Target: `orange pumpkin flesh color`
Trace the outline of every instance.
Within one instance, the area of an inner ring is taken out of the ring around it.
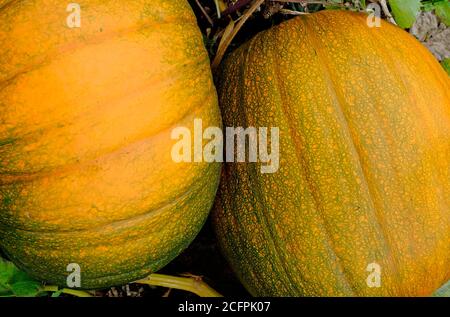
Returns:
[[[425,48],[407,33],[385,22],[378,28],[368,28],[365,15],[339,11],[325,11],[295,18],[261,33],[232,53],[223,63],[219,78],[219,98],[225,126],[280,127],[280,169],[275,174],[260,174],[260,164],[225,164],[213,219],[223,251],[242,282],[253,295],[292,296],[404,296],[429,295],[450,278],[450,85],[448,76]],[[380,268],[379,285],[371,273],[376,273],[376,268]]]
[[[40,280],[66,286],[67,267],[71,262],[81,265],[81,288],[97,288],[133,281],[159,269],[181,252],[192,240],[201,228],[211,207],[219,180],[220,163],[175,163],[171,157],[171,130],[177,126],[192,128],[194,118],[201,118],[206,126],[222,126],[207,55],[196,21],[187,1],[151,0],[126,1],[110,0],[77,1],[81,7],[81,28],[69,28],[66,23],[67,3],[54,0],[0,2],[0,246],[18,266]]]

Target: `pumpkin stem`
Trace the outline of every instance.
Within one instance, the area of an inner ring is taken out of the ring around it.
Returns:
[[[222,295],[213,289],[199,278],[193,277],[179,277],[167,275],[159,274],[151,274],[146,278],[136,281],[135,283],[145,284],[155,286],[159,286],[182,290],[186,291],[191,292],[201,297],[222,297]]]

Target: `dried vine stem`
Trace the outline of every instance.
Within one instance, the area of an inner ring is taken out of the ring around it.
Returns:
[[[389,22],[395,25],[397,25],[393,17],[390,12],[386,2],[386,0],[379,0],[380,5]]]
[[[324,0],[323,1],[319,1],[301,0],[269,0],[273,2],[292,3],[298,3],[304,6],[311,4],[320,4],[324,6],[329,5],[333,5],[338,6],[345,7],[345,5],[340,3],[336,3]]]
[[[221,18],[221,14],[220,7],[218,0],[214,0],[217,12],[217,15],[219,19]]]
[[[210,24],[212,26],[214,25],[213,21],[204,8],[200,3],[199,0],[195,0],[197,5],[201,11],[204,16]]]
[[[231,43],[234,38],[244,24],[253,13],[263,4],[265,0],[255,0],[250,7],[243,15],[240,19],[238,23],[234,27],[234,23],[230,24],[233,28],[230,32],[225,32],[219,44],[218,50],[212,64],[213,71],[215,71],[220,64],[225,53],[228,47]]]
[[[310,13],[296,11],[285,9],[280,9],[280,11],[279,12],[283,14],[290,15],[303,15],[308,14]]]
[[[78,297],[93,297],[93,295],[86,291],[72,289],[64,288],[61,289],[57,286],[50,286],[46,285],[41,288],[40,291],[45,292],[54,292],[54,293],[58,292],[66,294],[69,294]]]
[[[201,297],[222,297],[222,295],[217,292],[199,278],[189,277],[181,277],[159,274],[154,273],[145,278],[134,283],[145,284],[155,286],[168,287],[166,288],[183,290],[191,292]]]
[[[253,0],[240,0],[242,1],[238,1],[234,4],[230,6],[225,10],[222,13],[222,15],[223,17],[228,15],[232,13],[237,11],[238,10],[251,2]]]

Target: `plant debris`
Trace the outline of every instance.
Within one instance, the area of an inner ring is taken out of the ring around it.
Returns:
[[[413,35],[427,47],[440,62],[450,57],[450,27],[446,26],[443,22],[441,22],[434,12],[421,12],[413,26],[411,27],[410,32]]]

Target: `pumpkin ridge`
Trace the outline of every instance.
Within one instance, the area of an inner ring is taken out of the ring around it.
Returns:
[[[404,94],[408,96],[410,102],[415,105],[418,110],[423,113],[425,112],[429,116],[431,112],[429,107],[417,107],[417,100],[413,99],[410,94],[407,94],[407,86],[403,78],[399,74],[401,73],[395,62],[393,58],[390,54],[382,54],[385,58],[386,62],[390,65],[390,68],[398,70],[393,72],[394,77],[400,85]],[[371,32],[367,30],[367,33],[377,38],[377,43],[384,43],[383,47],[377,46],[373,46],[378,50],[383,52],[388,51],[386,44],[386,39],[382,37],[376,32]],[[424,125],[425,123],[429,129],[425,129],[429,136],[435,133],[430,133],[430,130],[434,130],[432,125],[425,121]],[[439,184],[444,186],[445,184],[443,183],[441,178],[438,178]],[[398,175],[398,169],[394,164],[393,167]],[[390,151],[396,151],[396,147],[392,147]],[[390,133],[388,136],[393,139],[395,138]],[[429,59],[424,60],[429,64]],[[356,19],[359,18],[356,16],[352,16]],[[429,67],[434,71],[434,67]],[[436,145],[440,147],[440,144]],[[389,131],[384,131],[387,133]],[[436,77],[440,79],[440,77]]]
[[[241,54],[242,58],[246,61],[243,65],[248,65],[247,60],[248,62],[249,55],[248,50],[246,55],[246,51],[240,48],[242,52]],[[245,45],[246,45],[246,49],[249,50],[249,47],[255,42],[258,35],[256,35],[256,36],[250,39]],[[243,75],[245,73],[246,67],[241,67],[240,72],[242,77],[240,78],[244,78]],[[238,212],[235,216],[239,221],[238,222],[244,221]],[[221,203],[225,205],[226,203],[226,196],[222,197],[220,197],[221,201]],[[243,99],[245,98],[244,94],[240,94],[241,104],[245,104],[245,103]],[[232,177],[228,178],[229,177],[225,177],[225,181],[227,182],[236,181],[234,178],[232,181]],[[234,193],[228,192],[228,190],[227,186],[223,186],[227,192],[225,193],[229,195],[228,197],[236,193]],[[251,270],[254,275],[256,271],[254,267],[252,267],[250,267],[250,271]],[[246,111],[244,108],[243,112],[246,113]],[[227,208],[223,208],[224,211]],[[245,254],[245,251],[241,253]],[[221,102],[219,102],[220,106]],[[220,185],[218,186],[222,186],[224,185]],[[226,176],[226,173],[224,173],[225,175]]]
[[[193,111],[187,111],[183,116],[168,126],[156,132],[154,132],[144,137],[128,142],[125,146],[122,144],[111,150],[81,161],[82,160],[77,160],[77,162],[70,163],[53,167],[52,171],[31,172],[15,173],[0,173],[1,176],[0,181],[0,186],[15,183],[26,183],[50,175],[63,175],[77,169],[79,167],[99,159],[116,154],[125,148],[130,147],[138,143],[144,142],[172,128],[176,127],[178,122],[183,120],[195,114]],[[214,96],[210,94],[205,94],[203,101],[205,101]],[[199,110],[202,106],[206,106],[209,104],[202,102]]]
[[[269,225],[271,224],[265,212],[260,212],[261,217],[259,218],[266,224],[261,228],[267,228],[267,230],[263,230],[265,236],[269,235],[267,240],[271,243],[278,252],[275,252],[275,257],[278,258],[278,262],[280,265],[288,281],[292,277],[287,267],[286,260],[281,258],[281,247],[277,242],[273,230],[273,226]],[[242,68],[242,78],[245,78],[245,74],[250,66],[250,63],[248,63],[249,58],[256,41],[260,37],[254,37],[248,45],[246,49],[245,59],[244,65],[247,65]],[[258,192],[254,197],[259,197],[258,203],[262,209],[267,209],[264,196],[262,195],[261,190],[262,186],[252,186],[251,189],[253,193]],[[248,180],[249,184],[253,184],[252,179],[261,185],[261,177],[255,177],[254,175],[258,175],[259,172],[257,164],[253,164],[251,168],[255,170],[252,178],[252,173],[247,173]],[[247,109],[243,108],[243,116],[246,123],[249,124],[248,119]],[[299,291],[298,285],[294,285],[296,290]],[[244,98],[244,93],[240,95]],[[286,285],[290,285],[287,282]]]
[[[127,28],[120,29],[104,32],[104,31],[97,35],[87,39],[79,40],[75,43],[71,42],[60,46],[42,55],[40,59],[28,65],[24,65],[21,69],[17,70],[14,74],[2,79],[0,78],[0,89],[4,88],[2,85],[3,81],[7,81],[12,78],[15,78],[17,73],[19,75],[41,68],[41,66],[48,64],[55,60],[55,56],[61,59],[81,49],[90,45],[97,45],[102,44],[111,40],[133,34],[141,30],[147,30],[152,29],[152,26],[164,24],[173,24],[182,25],[184,24],[193,26],[192,20],[169,17],[161,21],[156,22],[152,21],[141,22]],[[11,0],[11,2],[16,1],[23,1],[21,0]],[[186,62],[191,62],[191,60],[187,60]],[[0,6],[0,13],[2,9]]]
[[[132,270],[129,269],[123,273],[115,274],[117,273],[112,273],[101,275],[99,275],[87,278],[83,278],[82,289],[101,288],[105,286],[111,286],[109,281],[110,280],[124,279],[131,282],[145,277],[157,271],[158,270],[154,268],[161,267],[168,263],[176,257],[178,253],[185,249],[188,245],[190,240],[185,238],[181,244],[181,247],[177,250],[171,252],[155,262],[155,261],[150,260],[140,267]],[[40,279],[40,276],[36,275],[34,272],[29,270],[26,264],[21,262],[21,260],[15,258],[16,265],[31,276]],[[5,252],[10,258],[14,258],[14,256],[5,251]],[[130,280],[130,276],[134,276],[134,278]],[[143,272],[138,274],[141,270]],[[56,280],[55,283],[59,283]],[[94,287],[90,285],[95,285]]]
[[[178,68],[177,70],[177,65],[173,65],[170,67],[166,67],[166,71],[155,74],[147,78],[147,82],[143,83],[141,87],[135,88],[134,91],[127,91],[127,93],[111,102],[108,104],[111,105],[120,102],[131,95],[136,93],[143,92],[143,88],[147,87],[152,84],[156,82],[160,83],[167,81],[172,80],[172,78],[169,79],[169,75],[181,77],[181,75],[177,74]],[[41,68],[41,66],[36,68],[22,73],[15,74],[14,78],[9,78],[4,81],[8,84],[2,86],[0,80],[0,91],[8,86],[13,81],[18,77],[25,74]],[[203,60],[199,59],[195,60],[190,59],[183,65],[196,66],[203,64],[208,60],[206,58]],[[7,138],[4,142],[0,138],[0,147],[14,142],[15,141]],[[198,67],[194,67],[193,72],[198,71],[200,74],[203,70]],[[41,126],[40,129],[46,129],[50,127],[50,125],[46,126]],[[159,77],[166,77],[163,82]],[[155,135],[160,132],[154,132]],[[186,117],[181,117],[182,120]],[[168,124],[169,127],[173,124]],[[46,65],[45,63],[40,66]],[[153,78],[157,76],[159,78]],[[187,113],[191,111],[186,111]],[[22,139],[26,138],[25,137],[21,138]],[[176,119],[173,120],[176,121]]]
[[[372,207],[372,213],[377,221],[376,230],[380,232],[383,238],[383,244],[388,250],[388,255],[392,254],[391,250],[393,246],[389,244],[388,234],[382,225],[384,223],[375,204],[373,197],[373,190],[370,186],[367,180],[367,173],[362,163],[361,155],[357,148],[356,143],[347,118],[343,109],[344,98],[341,95],[333,78],[332,73],[327,63],[329,59],[327,54],[323,51],[321,46],[317,40],[317,36],[314,29],[310,26],[308,20],[304,19],[305,23],[304,24],[306,29],[309,29],[312,48],[313,46],[319,60],[323,60],[320,64],[323,71],[324,77],[328,83],[329,92],[334,95],[336,102],[336,109],[345,123],[343,126],[347,131],[348,139],[352,148],[354,153],[355,153],[361,174],[361,183],[367,190],[369,200]],[[391,258],[391,263],[394,264],[394,271],[397,272],[398,261]],[[351,289],[355,290],[353,286],[350,282]],[[345,270],[343,268],[343,273],[347,276]],[[350,14],[348,15],[354,17],[356,15]],[[336,255],[339,260],[341,259]]]
[[[430,107],[418,107],[418,101],[406,92],[408,91],[404,78],[400,76],[401,72],[394,60],[392,55],[388,54],[389,53],[386,41],[386,39],[381,36],[376,32],[371,32],[365,29],[365,31],[369,34],[368,38],[370,39],[370,35],[377,38],[377,44],[381,43],[384,45],[381,47],[378,45],[374,45],[373,48],[385,54],[381,54],[387,64],[389,64],[390,68],[397,71],[393,71],[393,76],[399,84],[401,89],[405,95],[407,95],[410,103],[415,105],[417,110],[422,113],[426,113],[427,116],[431,115],[431,111]],[[424,119],[424,123],[427,127],[427,129],[424,129],[427,134],[434,137],[436,132],[432,125]],[[398,261],[399,260],[395,259],[390,263],[395,264],[393,268],[395,272],[399,272],[398,265]],[[438,78],[443,87],[446,85],[441,81],[441,77],[435,72],[435,67],[428,67],[437,75],[434,77]],[[446,185],[444,183],[442,177],[437,177],[437,181],[444,189]],[[390,164],[398,176],[400,174],[399,170],[396,164]],[[395,138],[389,132],[387,129],[385,132],[391,139]],[[414,52],[417,53],[418,50],[422,57],[423,55],[423,51],[421,51],[422,47],[418,47],[420,48]],[[428,57],[423,59],[429,65],[430,65]],[[397,151],[396,147],[391,147],[390,151]],[[358,17],[352,15],[353,19],[358,19]],[[388,244],[391,249],[396,247]],[[390,254],[398,254],[398,252],[393,253],[391,251]],[[408,221],[408,217],[403,220]],[[441,146],[441,144],[437,144],[436,146]],[[448,93],[448,89],[444,91]],[[388,27],[392,27],[389,24]],[[448,280],[448,277],[445,279]]]
[[[177,65],[170,66],[167,71],[156,74],[147,78],[147,81],[142,84],[142,86],[138,87],[133,90],[129,90],[121,96],[115,98],[114,101],[110,101],[107,106],[113,105],[120,102],[124,99],[134,95],[138,95],[147,92],[141,89],[155,84],[155,82],[160,83],[165,83],[171,81],[169,80],[175,81],[182,76],[178,74],[173,74],[180,70],[177,69]],[[199,59],[195,60],[190,60],[183,65],[196,66],[192,71],[195,72],[201,73],[205,70],[197,66],[203,64],[208,60],[206,59]],[[0,146],[6,145],[13,142],[13,140],[6,138],[6,141],[2,141],[0,138]],[[49,125],[44,125],[39,127],[40,130],[46,130],[53,126]],[[173,122],[167,124],[168,127],[173,126]],[[155,135],[166,128],[164,128],[159,131],[154,132]],[[24,135],[21,139],[26,139],[28,135]],[[211,96],[205,94],[204,99],[205,99]],[[168,75],[175,77],[175,80],[169,77]],[[204,104],[204,100],[201,100],[200,104]],[[188,109],[185,113],[189,113],[191,109]],[[185,119],[185,116],[182,116],[181,119]],[[160,77],[165,78],[162,81]],[[27,133],[30,134],[34,132],[34,131]],[[191,108],[195,108],[194,104]],[[3,87],[0,87],[0,92]],[[176,121],[177,119],[172,120]]]
[[[111,35],[119,35],[115,37],[107,36],[104,33],[94,38],[96,39],[87,40],[81,43],[84,45],[77,46],[73,44],[69,45],[64,45],[44,55],[38,60],[17,70],[11,75],[5,78],[0,78],[0,91],[8,86],[20,77],[26,74],[39,69],[50,64],[56,60],[65,58],[87,46],[92,45],[97,45],[102,44],[118,37],[122,37],[131,34],[142,28],[139,26],[134,26],[123,30],[128,30],[128,32],[119,31],[115,32],[110,32]],[[191,63],[194,65],[202,63],[202,60],[187,59],[184,65],[190,65]],[[169,73],[179,65],[173,65],[170,67],[165,67],[166,71],[158,73],[158,75]],[[95,41],[99,38],[103,40]],[[171,24],[169,21],[167,24]],[[187,24],[189,22],[183,22]]]
[[[296,159],[298,165],[300,170],[304,173],[308,186],[310,192],[318,211],[318,214],[321,214],[321,209],[323,208],[320,203],[320,200],[316,196],[314,187],[315,187],[310,178],[307,171],[305,173],[305,169],[310,170],[306,163],[304,159],[300,149],[302,148],[301,143],[302,143],[294,132],[294,127],[297,127],[297,125],[294,121],[287,108],[286,98],[281,88],[280,83],[281,82],[279,66],[274,55],[276,50],[272,49],[271,51],[271,55],[273,67],[273,71],[275,76],[274,80],[276,84],[277,91],[280,99],[280,108],[288,124],[288,129],[290,137],[292,141],[296,146],[294,146]],[[329,237],[328,230],[324,222],[322,225],[326,232],[326,236]],[[285,266],[285,261],[282,261],[285,270],[287,275],[290,276],[289,271]],[[330,245],[329,250],[338,258],[333,249]],[[338,263],[339,268],[342,273],[342,265]],[[296,284],[297,291],[302,292]],[[322,222],[325,219],[320,215]],[[327,239],[327,243],[329,244],[329,239]],[[348,281],[344,280],[347,285]],[[270,225],[267,222],[266,226]],[[265,214],[263,211],[262,213],[264,216]],[[282,254],[281,252],[278,253]]]
[[[25,229],[11,226],[9,225],[3,225],[0,221],[0,227],[11,228],[17,231],[32,233],[39,233],[45,236],[46,235],[51,236],[57,234],[61,236],[75,233],[94,232],[99,232],[104,231],[103,229],[111,226],[116,228],[114,229],[126,229],[134,226],[136,222],[147,220],[150,218],[158,215],[166,209],[172,207],[177,203],[190,194],[202,190],[203,186],[195,186],[195,184],[202,184],[199,182],[194,182],[194,186],[187,187],[185,191],[175,198],[165,203],[160,205],[156,208],[149,210],[144,213],[127,218],[110,222],[93,227],[83,229],[61,230],[56,230],[46,229],[46,231]],[[141,237],[136,238],[138,239],[149,238],[144,235]],[[214,164],[208,164],[208,167],[214,168]],[[39,247],[45,249],[45,244]],[[97,241],[101,243],[103,241]],[[96,245],[94,242],[92,245]]]
[[[309,175],[310,168],[302,153],[301,155],[302,142],[298,137],[294,130],[301,130],[296,128],[298,125],[293,119],[287,106],[288,103],[284,101],[285,97],[280,86],[281,81],[279,67],[278,63],[274,63],[274,72],[276,77],[277,89],[279,93],[281,101],[281,105],[280,108],[288,123],[288,128],[291,139],[296,146],[294,146],[295,152],[299,166],[304,175],[307,184],[317,210],[317,214],[321,220],[321,226],[324,230],[327,239],[328,249],[334,256],[338,269],[343,275],[339,277],[348,287],[352,295],[355,294],[355,290],[349,279],[346,271],[342,263],[342,260],[335,250],[334,246],[334,242],[331,238],[329,230],[329,226],[326,222],[323,213],[324,208],[316,194],[317,191],[314,183]],[[306,29],[308,28],[307,21],[306,23],[307,17],[298,20],[303,22]],[[312,44],[313,47],[317,50],[316,45]],[[274,50],[271,50],[272,54],[274,54]],[[275,60],[274,56],[271,57]]]
[[[53,230],[49,229],[43,230],[33,230],[10,226],[6,224],[0,223],[0,227],[9,228],[13,229],[17,231],[25,232],[30,233],[39,233],[44,236],[48,235],[50,236],[56,234],[63,236],[64,235],[69,235],[74,233],[91,232],[101,232],[104,228],[111,227],[118,227],[115,229],[125,229],[130,228],[136,225],[135,222],[143,221],[156,216],[165,211],[165,209],[175,206],[179,201],[181,201],[191,193],[196,193],[203,188],[199,187],[195,188],[195,187],[189,187],[180,195],[170,201],[160,205],[155,208],[148,210],[144,213],[128,218],[118,220],[114,221],[104,224],[100,224],[96,226],[82,229],[64,230]],[[142,236],[142,238],[147,238],[146,236]],[[40,247],[44,249],[45,245]]]
[[[405,95],[408,95],[410,102],[415,105],[417,109],[423,113],[425,112],[429,115],[432,114],[429,107],[420,108],[422,107],[417,107],[417,102],[411,95],[406,93],[407,91],[407,87],[405,82],[403,78],[399,75],[400,73],[396,63],[394,61],[392,56],[388,54],[383,54],[383,56],[388,56],[385,59],[392,69],[398,70],[393,73],[399,84],[400,84]],[[369,32],[367,33],[372,34],[377,38],[379,43],[385,43],[385,39],[381,37],[375,32]],[[432,128],[434,132],[433,126],[424,120],[426,125],[428,126],[428,129],[425,129],[429,135]],[[378,47],[380,46],[375,46],[376,49],[381,50],[387,50],[386,45],[382,48]],[[439,177],[438,180],[441,185],[445,185]],[[394,167],[398,175],[398,168]],[[434,66],[429,68],[434,70]],[[394,151],[397,149],[393,148],[392,150]],[[425,59],[427,62],[428,64],[428,59]],[[391,139],[394,137],[390,135]],[[440,146],[440,144],[437,145]]]
[[[399,74],[401,72],[394,71],[393,76],[400,85],[405,95],[408,95],[408,98],[411,103],[417,105],[416,100],[406,93],[407,91],[406,85],[403,79]],[[398,69],[392,58],[389,54],[381,54],[382,58],[387,61],[392,69]],[[377,37],[376,44],[383,43],[383,38],[378,36],[377,32],[371,32],[364,28],[368,35],[368,39],[370,40],[371,36]],[[383,130],[385,136],[393,141],[394,136],[386,129]],[[391,159],[392,164],[391,165],[398,176],[399,172],[397,165],[393,163],[393,160]],[[398,259],[393,259],[392,263],[395,264],[395,269],[394,267],[395,272],[398,272]],[[374,49],[381,51],[385,51],[385,49],[380,48],[378,45],[374,45]],[[391,249],[394,247],[386,241],[386,245]],[[396,147],[391,147],[389,151],[397,151]],[[357,20],[360,18],[351,14],[351,17]],[[378,221],[381,225],[380,217],[377,216]],[[366,174],[365,170],[363,174]],[[379,226],[382,228],[385,226]],[[390,254],[394,254],[391,251]]]

